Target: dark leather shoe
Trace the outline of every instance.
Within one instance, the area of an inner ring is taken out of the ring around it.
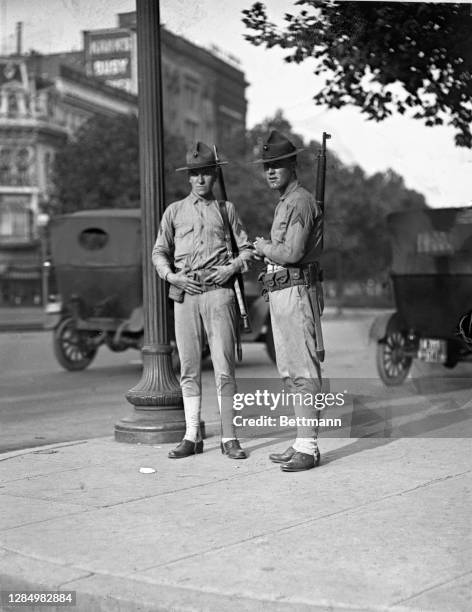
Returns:
[[[286,462],[281,465],[281,470],[288,472],[295,472],[307,470],[311,469],[318,466],[320,462],[321,456],[318,450],[315,455],[308,454],[299,452],[295,452],[290,461]]]
[[[295,453],[296,452],[294,448],[291,446],[290,447],[286,449],[283,453],[273,453],[269,455],[269,458],[272,462],[277,463],[285,463],[289,461]]]
[[[203,441],[194,442],[184,438],[177,447],[169,452],[168,455],[169,458],[182,458],[190,456],[196,454],[201,454],[203,451]]]
[[[232,459],[246,459],[247,455],[245,451],[241,448],[239,441],[237,439],[233,439],[221,444],[221,452],[227,456]]]

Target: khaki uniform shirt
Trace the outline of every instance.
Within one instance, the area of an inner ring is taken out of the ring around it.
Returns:
[[[224,265],[230,263],[231,259],[228,253],[225,239],[224,226],[217,200],[205,200],[191,193],[187,197],[168,206],[163,214],[157,238],[152,253],[152,261],[160,277],[165,279],[169,272],[207,270],[217,265]],[[230,223],[239,251],[239,255],[235,260],[239,265],[239,270],[243,271],[247,269],[246,261],[250,259],[251,247],[247,235],[236,212],[234,205],[230,202],[226,202],[227,211]]]
[[[262,248],[265,257],[274,263],[282,266],[303,265],[319,260],[322,248],[322,213],[313,195],[300,185],[298,181],[294,181],[287,186],[286,191],[280,198],[275,211],[271,232],[271,243],[267,242]]]

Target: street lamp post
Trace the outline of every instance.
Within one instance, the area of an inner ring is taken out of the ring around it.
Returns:
[[[134,413],[115,424],[115,439],[120,442],[145,443],[175,442],[181,440],[185,431],[185,423],[181,391],[172,368],[168,328],[168,303],[165,291],[165,282],[158,278],[151,261],[151,253],[157,234],[160,219],[164,210],[164,171],[160,35],[159,0],[137,0],[138,83],[140,162],[140,189],[142,220],[143,299],[144,323],[143,369],[142,377],[138,384],[127,392],[126,397],[134,407]]]
[[[50,219],[49,215],[45,213],[39,213],[37,216],[37,222],[40,244],[41,268],[41,303],[44,309],[48,305],[49,282],[50,262],[48,258],[48,230],[47,230]]]

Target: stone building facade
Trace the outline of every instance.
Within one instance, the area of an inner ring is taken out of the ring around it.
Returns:
[[[41,302],[41,276],[42,246],[41,209],[50,196],[52,167],[57,150],[76,130],[85,121],[95,114],[112,115],[137,112],[137,100],[135,96],[95,81],[69,66],[61,64],[55,57],[34,56],[26,58],[0,58],[0,304],[33,304]]]
[[[44,258],[41,221],[45,217],[41,213],[50,196],[52,168],[57,149],[92,115],[112,115],[137,112],[137,65],[136,16],[135,12],[118,14],[118,27],[83,32],[84,50],[56,54],[0,57],[0,304],[32,304],[41,302],[41,263]],[[221,51],[205,49],[162,28],[162,64],[164,125],[170,133],[181,136],[187,141],[200,140],[221,145],[223,149],[230,143],[244,142],[246,111],[245,89],[247,85],[244,75],[233,58],[223,56]]]

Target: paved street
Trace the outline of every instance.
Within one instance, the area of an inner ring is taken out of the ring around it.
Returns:
[[[131,408],[123,394],[138,382],[141,372],[139,352],[132,350],[114,354],[107,347],[101,347],[95,360],[87,370],[78,373],[64,371],[55,360],[52,349],[52,335],[50,331],[1,332],[0,371],[0,413],[2,429],[0,452],[60,442],[110,435],[116,422],[130,412]],[[367,344],[368,331],[373,315],[360,313],[353,316],[337,318],[332,314],[326,319],[325,332],[328,350],[325,370],[329,370],[331,376],[375,377],[372,347]],[[238,377],[243,378],[268,378],[276,376],[276,369],[268,357],[263,344],[244,344],[244,360],[238,367]],[[205,398],[204,405],[204,417],[209,431],[218,426],[216,398],[211,384],[212,376],[211,364],[207,362],[204,375]],[[38,313],[21,312],[17,317],[12,311],[4,320],[13,328],[18,320],[23,324],[38,319]]]
[[[124,396],[125,392],[139,381],[141,373],[140,358],[138,351],[130,350],[120,353],[112,353],[107,347],[101,347],[96,359],[87,370],[78,373],[66,372],[57,364],[52,351],[51,332],[42,331],[32,332],[1,332],[0,373],[0,421],[2,429],[0,452],[54,443],[112,435],[115,422],[130,413],[131,408]],[[449,435],[460,435],[472,368],[472,364],[462,364],[453,370],[417,362],[412,371],[413,376],[426,382],[420,386],[409,384],[393,391],[397,398],[397,415],[404,414],[403,424],[415,421],[415,435],[423,430],[433,436],[435,427],[449,425]],[[361,312],[341,317],[328,316],[324,324],[327,350],[323,376],[336,379],[353,379],[369,381],[367,385],[375,398],[384,391],[375,370],[373,345],[368,343],[368,332],[374,314]],[[238,367],[238,378],[277,378],[276,368],[268,358],[264,344],[244,344],[244,360]],[[203,415],[209,433],[218,431],[217,405],[212,384],[213,377],[211,363],[207,363],[204,374],[204,406]],[[364,422],[372,421],[372,410],[376,409],[374,398],[357,415]],[[451,406],[454,401],[457,405],[452,414],[444,409],[438,413],[438,406]],[[381,408],[377,413],[377,420],[383,420],[386,416]]]
[[[208,431],[203,454],[176,462],[166,458],[173,444],[145,445],[119,444],[113,440],[113,424],[131,411],[122,394],[139,380],[141,370],[137,352],[113,354],[103,347],[90,369],[80,374],[63,372],[53,359],[48,332],[0,333],[0,417],[2,428],[0,466],[0,583],[3,590],[75,590],[77,612],[234,611],[401,612],[468,612],[471,608],[472,565],[470,504],[471,500],[470,364],[453,369],[416,363],[409,381],[391,393],[380,385],[374,369],[373,347],[366,342],[373,313],[351,313],[343,317],[327,316],[324,326],[328,349],[324,377],[357,390],[356,401],[343,412],[343,428],[321,434],[322,465],[315,470],[285,475],[266,455],[285,448],[288,441],[277,438],[254,438],[243,441],[250,454],[248,461],[230,461],[218,451],[217,412],[209,366],[204,375],[205,400],[203,414]],[[277,376],[262,344],[244,346],[244,362],[238,368],[239,377],[270,378]],[[0,609],[11,612],[17,608],[0,603]],[[156,472],[143,474],[140,467],[152,467]]]

